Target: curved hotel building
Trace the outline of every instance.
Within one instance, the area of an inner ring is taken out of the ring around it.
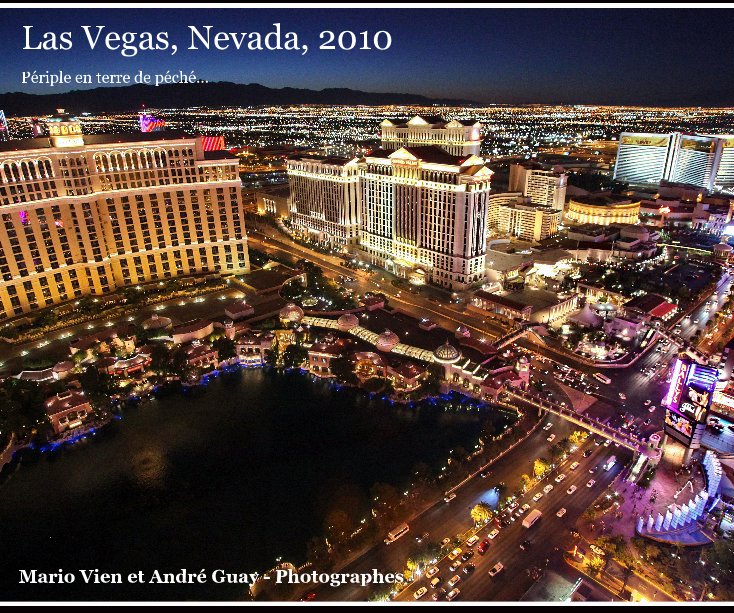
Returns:
[[[0,142],[0,320],[87,295],[101,295],[129,285],[155,280],[202,273],[234,274],[249,271],[249,264],[237,158],[224,151],[205,152],[200,138],[173,131],[127,134],[83,135],[78,119],[60,112],[47,120],[49,137]]]

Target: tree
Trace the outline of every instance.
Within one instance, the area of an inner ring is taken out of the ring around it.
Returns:
[[[383,483],[376,483],[370,488],[370,492],[373,508],[377,514],[389,517],[392,516],[403,499],[397,489],[391,485]]]
[[[473,507],[470,512],[471,517],[475,524],[478,525],[487,523],[492,517],[493,513],[491,508],[488,504],[484,502],[480,502]]]
[[[330,560],[329,550],[327,545],[323,538],[313,537],[306,543],[306,558],[310,563],[316,567],[322,568],[329,564]]]
[[[546,472],[550,469],[550,465],[547,459],[543,458],[537,458],[534,462],[533,468],[533,472],[536,478],[539,478],[546,474]]]
[[[279,347],[277,344],[271,349],[265,350],[264,357],[265,363],[272,367],[277,367],[280,359],[280,354]]]
[[[532,480],[530,476],[526,474],[523,474],[520,478],[520,486],[523,493],[527,491],[531,485],[532,484]]]
[[[172,358],[171,351],[167,345],[163,343],[156,343],[151,345],[151,369],[160,374],[167,374],[171,372],[172,364]]]
[[[588,432],[576,430],[569,436],[569,441],[572,446],[580,447],[584,443],[588,436]]]
[[[330,370],[338,382],[348,384],[356,384],[358,380],[355,374],[351,360],[344,355],[340,355],[332,359],[330,363]]]
[[[222,336],[213,341],[213,346],[218,352],[219,360],[222,361],[228,360],[236,356],[236,350],[234,341],[224,336]]]
[[[308,359],[308,351],[303,347],[296,344],[290,344],[283,352],[282,360],[284,368],[298,368]]]
[[[597,577],[601,572],[603,568],[603,563],[602,559],[596,556],[594,556],[587,561],[585,568],[588,574],[592,577]]]

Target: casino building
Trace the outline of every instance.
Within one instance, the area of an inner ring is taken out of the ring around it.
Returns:
[[[201,138],[174,131],[125,134],[83,135],[79,120],[61,111],[47,120],[48,137],[0,142],[0,320],[87,295],[101,295],[132,284],[202,273],[233,274],[249,271],[249,263],[237,158],[224,151],[204,151]]]

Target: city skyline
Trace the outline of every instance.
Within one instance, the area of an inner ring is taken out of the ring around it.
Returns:
[[[461,6],[406,8],[129,8],[10,10],[0,25],[0,91],[33,74],[25,93],[0,93],[0,551],[0,601],[36,602],[475,602],[734,602],[734,88],[726,80],[734,65],[726,44],[734,10],[492,9]],[[99,90],[133,74],[156,75],[156,84]],[[162,74],[181,72],[210,83],[157,86]],[[318,36],[328,31],[338,50],[318,50]]]
[[[734,66],[734,59],[726,51],[723,33],[733,21],[730,11],[708,10],[512,9],[484,10],[457,8],[434,10],[403,9],[295,10],[261,9],[232,12],[217,10],[157,10],[153,21],[145,9],[134,13],[68,9],[48,20],[49,13],[39,9],[9,12],[0,27],[5,43],[5,61],[0,68],[0,92],[50,93],[47,86],[20,83],[20,70],[78,71],[129,72],[140,70],[193,70],[203,80],[259,83],[271,87],[298,87],[318,89],[344,87],[374,92],[396,91],[435,97],[463,98],[481,103],[561,103],[720,106],[734,105],[734,90],[724,77]],[[270,32],[274,23],[280,23],[283,31],[295,31],[312,49],[305,55],[286,51],[188,51],[188,25],[212,25],[212,32]],[[179,52],[173,57],[168,51],[140,52],[135,57],[123,57],[119,51],[90,50],[79,27],[86,24],[105,25],[106,31],[169,32],[169,42],[178,44]],[[390,31],[393,45],[385,51],[318,51],[318,32],[325,30]],[[32,25],[31,46],[37,46],[44,32],[72,31],[74,47],[67,51],[22,50],[27,41],[23,25]],[[709,31],[705,46],[689,32]],[[58,90],[87,89],[91,86],[70,86]]]

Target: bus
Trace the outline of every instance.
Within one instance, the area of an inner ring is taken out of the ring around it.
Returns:
[[[607,385],[611,383],[611,379],[606,376],[602,374],[597,372],[598,373],[593,373],[593,377],[599,381]]]
[[[394,542],[404,535],[409,531],[409,525],[406,523],[402,523],[397,527],[389,532],[388,533],[387,538],[383,541],[388,545]]]
[[[604,470],[608,471],[615,465],[616,461],[616,457],[614,455],[609,458],[609,460],[604,465]]]
[[[539,509],[535,509],[529,513],[524,519],[521,525],[526,528],[530,528],[542,517],[542,513]]]

